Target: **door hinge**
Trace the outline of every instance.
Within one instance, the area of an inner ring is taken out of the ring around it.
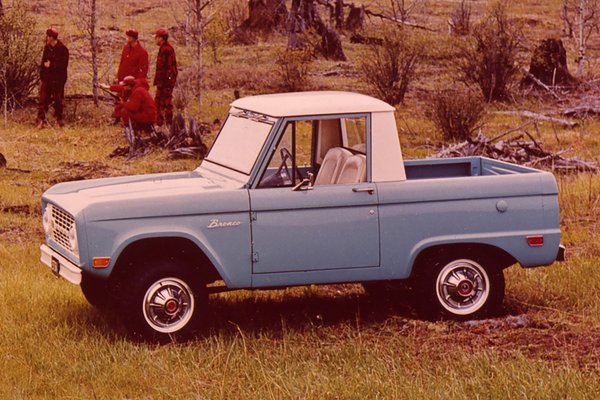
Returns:
[[[252,255],[252,262],[255,263],[259,262],[259,256],[258,252],[253,252]]]
[[[257,213],[255,212],[251,212],[251,221],[257,221]]]

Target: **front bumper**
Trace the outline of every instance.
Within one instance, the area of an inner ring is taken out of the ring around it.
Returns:
[[[55,275],[62,277],[73,284],[78,285],[81,283],[82,277],[82,270],[73,263],[45,244],[40,245],[41,255],[40,261],[50,268]]]
[[[563,245],[559,245],[559,249],[557,254],[556,261],[561,262],[562,262],[566,260],[566,247]]]

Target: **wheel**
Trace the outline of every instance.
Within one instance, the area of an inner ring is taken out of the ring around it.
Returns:
[[[123,295],[121,306],[123,310],[124,322],[134,336],[143,340],[165,342],[176,340],[185,340],[191,337],[200,325],[201,320],[207,300],[206,287],[202,283],[197,271],[172,261],[160,263],[156,266],[145,269],[126,289],[127,293]]]
[[[418,307],[424,316],[430,318],[447,318],[461,320],[488,317],[497,312],[501,307],[504,295],[505,283],[502,269],[495,266],[492,261],[482,257],[464,258],[459,258],[455,256],[442,256],[437,259],[420,266],[422,273],[417,283],[418,299]]]
[[[86,300],[92,305],[99,308],[105,308],[111,306],[113,301],[112,292],[110,288],[108,279],[103,279],[92,276],[91,275],[83,274],[81,284],[80,282],[80,287]]]

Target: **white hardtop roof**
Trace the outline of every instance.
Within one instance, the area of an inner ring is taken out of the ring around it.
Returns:
[[[302,92],[259,95],[242,98],[234,101],[231,105],[236,108],[255,112],[274,117],[285,117],[358,113],[379,112],[390,112],[396,109],[381,100],[365,95],[351,92],[331,91],[314,91],[312,92]]]

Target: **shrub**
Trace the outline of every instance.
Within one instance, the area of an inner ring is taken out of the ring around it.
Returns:
[[[471,39],[461,50],[462,55],[460,59],[459,66],[466,82],[478,85],[484,98],[488,101],[505,100],[509,97],[509,90],[518,72],[517,55],[521,39],[521,32],[514,22],[509,19],[505,4],[501,2],[497,2],[492,5],[489,12],[474,28]]]
[[[449,24],[451,32],[452,33],[459,36],[464,36],[469,34],[471,28],[470,24],[471,12],[471,5],[467,3],[467,0],[462,0],[455,8],[450,15]]]
[[[395,29],[384,31],[380,44],[369,45],[359,64],[365,81],[373,90],[377,97],[393,105],[402,103],[409,87],[414,78],[417,67],[424,54],[422,44],[414,37],[408,35],[404,30]]]
[[[471,90],[453,88],[436,91],[427,111],[427,116],[442,133],[446,140],[465,140],[470,137],[475,131],[483,126],[483,121],[486,111],[484,99],[477,93]]]
[[[278,79],[278,85],[282,90],[292,92],[306,90],[310,82],[309,75],[312,65],[312,56],[310,51],[303,49],[292,49],[288,48],[279,54],[276,61],[276,75]]]
[[[16,1],[13,6],[4,11],[4,14],[0,16],[0,55],[0,104],[11,109],[21,106],[25,98],[32,92],[38,81],[39,77],[40,37],[35,30],[36,26],[35,21],[27,12],[25,5]]]

